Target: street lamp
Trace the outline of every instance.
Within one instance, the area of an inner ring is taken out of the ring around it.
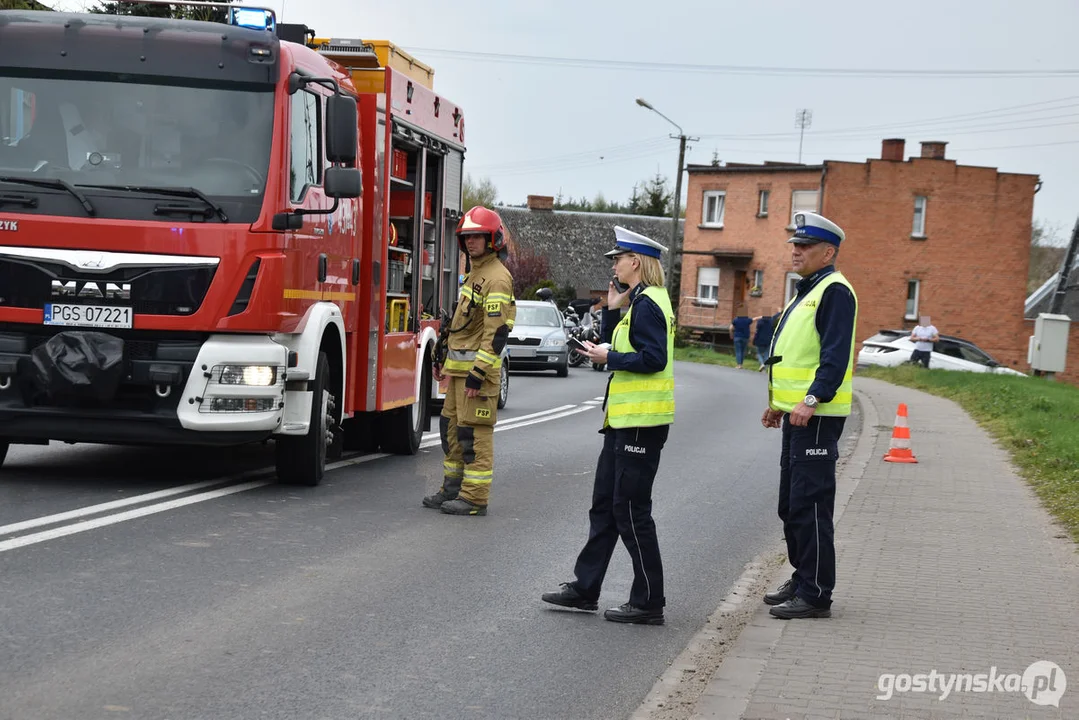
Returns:
[[[680,301],[681,271],[681,241],[679,230],[681,187],[685,150],[687,139],[696,141],[699,138],[687,138],[680,126],[658,110],[643,98],[637,97],[636,104],[661,116],[678,129],[678,134],[670,137],[679,139],[679,154],[676,178],[676,185],[673,205],[671,238],[666,271],[668,292],[677,308]]]

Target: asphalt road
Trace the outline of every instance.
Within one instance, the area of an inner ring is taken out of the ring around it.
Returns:
[[[607,375],[581,367],[562,380],[551,374],[513,374],[509,404],[500,417],[490,515],[484,518],[453,517],[420,507],[420,498],[439,484],[442,452],[434,439],[417,457],[380,456],[333,470],[319,488],[274,485],[256,472],[272,461],[272,445],[232,451],[153,450],[94,446],[15,447],[0,477],[0,717],[38,720],[116,718],[228,719],[233,718],[615,718],[629,715],[726,594],[747,561],[779,540],[781,530],[774,514],[779,433],[759,426],[765,394],[763,375],[724,368],[679,363],[676,370],[677,415],[656,482],[654,508],[666,570],[667,624],[659,628],[608,624],[597,614],[552,610],[538,596],[572,577],[573,561],[585,538],[594,464],[601,444],[599,406]],[[611,564],[600,609],[625,602],[633,573],[626,552],[619,547]]]

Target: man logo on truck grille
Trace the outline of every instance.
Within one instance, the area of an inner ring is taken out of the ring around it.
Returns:
[[[0,220],[0,231],[18,232],[18,220]]]
[[[124,300],[131,300],[131,285],[127,283],[104,283],[104,290],[98,282],[77,280],[63,281],[53,279],[51,283],[53,297],[84,298]]]

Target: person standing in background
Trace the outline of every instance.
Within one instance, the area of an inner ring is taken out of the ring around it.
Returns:
[[[921,363],[925,368],[929,369],[931,355],[935,341],[939,341],[938,329],[932,325],[930,316],[926,315],[919,318],[919,323],[911,332],[910,339],[916,346],[910,358],[911,363]]]
[[[733,339],[737,369],[742,369],[746,350],[750,339],[750,330],[753,320],[745,314],[745,310],[744,306],[739,306],[736,310],[737,315],[732,320],[729,329],[730,337]]]

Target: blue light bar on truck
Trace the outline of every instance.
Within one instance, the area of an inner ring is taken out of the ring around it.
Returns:
[[[276,32],[276,19],[275,14],[272,10],[256,8],[233,7],[229,9],[229,25],[265,31]]]

